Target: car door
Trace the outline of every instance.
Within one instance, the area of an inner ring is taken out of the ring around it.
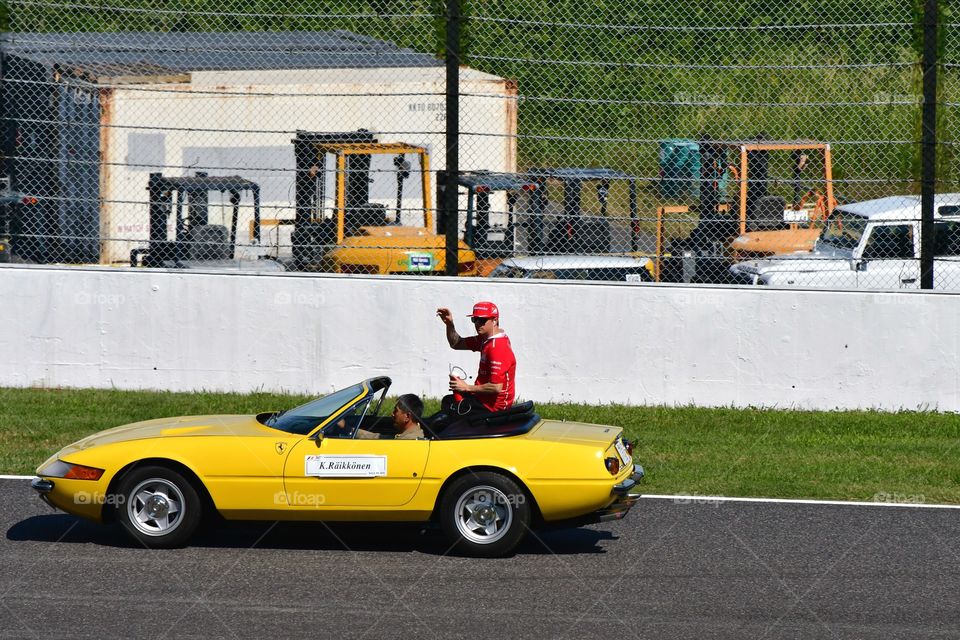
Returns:
[[[391,439],[373,440],[331,437],[325,437],[319,440],[308,439],[297,444],[289,454],[285,469],[284,482],[290,507],[382,507],[401,506],[411,500],[419,487],[428,456],[430,442],[426,440],[401,440]]]
[[[858,266],[857,288],[865,289],[919,289],[919,268],[916,223],[911,221],[892,221],[868,225]]]
[[[934,289],[960,289],[960,221],[951,220],[936,223],[935,246],[934,253],[935,257],[934,268]],[[942,211],[947,207],[941,207]]]
[[[419,487],[429,453],[430,442],[426,440],[358,439],[354,437],[369,403],[357,405],[320,433],[296,443],[287,457],[284,470],[284,483],[288,505],[292,508],[357,507],[387,507],[404,505],[411,500]]]

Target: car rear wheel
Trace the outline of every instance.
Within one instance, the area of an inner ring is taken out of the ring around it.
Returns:
[[[441,525],[446,536],[461,552],[478,557],[498,557],[510,553],[522,539],[530,525],[531,509],[526,493],[511,479],[496,472],[479,472],[466,475],[454,481],[445,492],[441,504]]]
[[[163,466],[149,466],[135,469],[127,474],[121,482],[118,493],[117,516],[122,525],[132,537],[151,548],[167,548],[181,546],[191,537],[201,520],[202,512],[201,500],[193,486],[179,473]]]

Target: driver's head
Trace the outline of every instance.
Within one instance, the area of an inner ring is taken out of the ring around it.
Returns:
[[[482,338],[487,338],[492,336],[497,333],[499,325],[499,312],[497,306],[491,302],[486,301],[476,303],[473,308],[473,313],[468,316],[473,323],[478,336]]]
[[[404,394],[398,398],[392,414],[394,425],[397,429],[402,431],[418,425],[423,411],[423,403],[417,395],[413,394]]]

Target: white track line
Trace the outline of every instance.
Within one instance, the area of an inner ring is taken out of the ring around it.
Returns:
[[[798,504],[854,506],[865,507],[894,507],[940,509],[960,509],[960,505],[932,504],[917,503],[913,502],[879,501],[866,502],[825,500],[734,497],[695,495],[670,495],[648,494],[641,496],[641,499],[653,499],[672,500],[679,503],[696,504],[708,504],[716,502],[744,502]],[[31,480],[34,476],[10,475],[0,475],[0,480]],[[895,498],[897,494],[888,494]]]
[[[640,497],[644,499],[656,499],[671,500],[678,503],[691,504],[708,504],[718,502],[741,502],[830,505],[869,507],[892,507],[942,509],[960,509],[960,505],[936,504],[929,504],[906,501],[911,498],[922,499],[922,496],[910,496],[904,495],[902,503],[896,501],[898,494],[886,494],[893,498],[889,501],[848,501],[826,500],[734,497],[695,495],[667,495],[647,494]]]

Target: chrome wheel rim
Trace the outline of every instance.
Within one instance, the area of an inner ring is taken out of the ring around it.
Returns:
[[[478,544],[490,544],[502,538],[512,526],[513,512],[510,501],[506,494],[495,487],[485,485],[471,488],[459,498],[455,511],[456,524],[459,532],[465,539]]]
[[[139,532],[149,536],[160,536],[168,534],[175,530],[183,520],[184,500],[181,490],[171,481],[160,478],[151,478],[139,483],[128,495],[127,511],[130,521]]]

